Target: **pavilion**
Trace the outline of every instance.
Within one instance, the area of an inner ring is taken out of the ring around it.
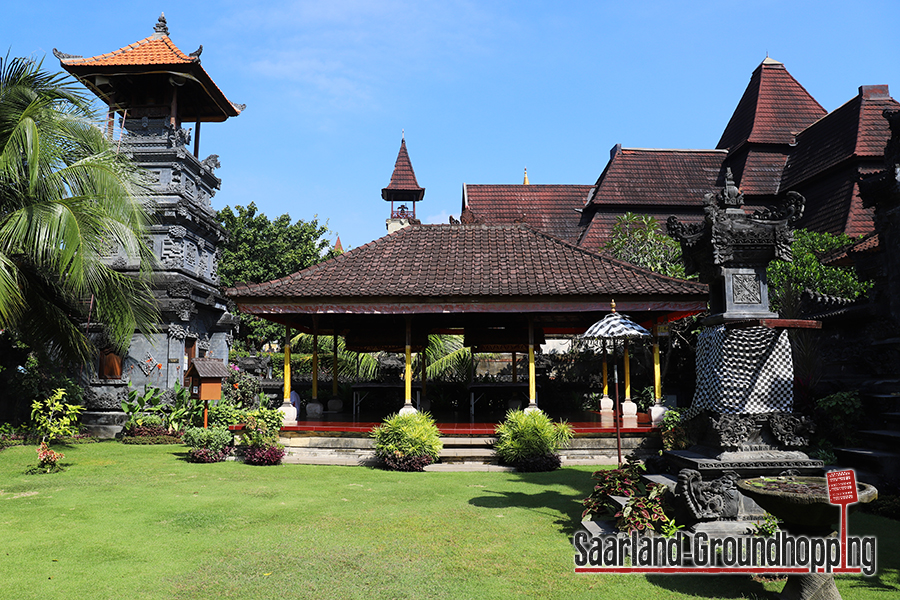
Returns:
[[[240,284],[224,291],[240,310],[315,335],[343,335],[348,348],[359,351],[400,351],[406,354],[405,405],[411,406],[411,352],[423,350],[429,334],[461,334],[476,351],[529,353],[529,405],[535,405],[534,344],[557,335],[580,334],[609,311],[613,299],[620,310],[643,322],[663,322],[669,315],[696,312],[707,308],[707,286],[664,276],[589,251],[522,224],[470,225],[417,225],[413,224],[336,257],[283,278],[263,283]],[[315,367],[312,398],[316,401]]]

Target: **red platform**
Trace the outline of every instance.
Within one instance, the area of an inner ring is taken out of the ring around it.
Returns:
[[[317,420],[298,421],[296,426],[283,427],[282,431],[310,432],[323,433],[331,432],[338,433],[368,433],[381,422],[360,421],[356,422],[349,422]],[[446,423],[438,422],[437,426],[443,435],[494,435],[496,423]],[[597,422],[568,422],[573,427],[575,435],[615,433],[615,427],[603,427]],[[619,433],[637,433],[646,434],[658,429],[647,425],[643,425],[635,428],[621,428]],[[233,430],[242,430],[243,425],[229,427]]]

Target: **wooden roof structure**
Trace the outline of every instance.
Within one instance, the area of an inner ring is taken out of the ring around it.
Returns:
[[[130,118],[145,116],[168,116],[164,115],[141,114],[142,107],[149,109],[171,104],[171,100],[158,97],[160,89],[178,88],[177,119],[188,122],[221,122],[230,117],[238,116],[245,107],[229,101],[200,64],[200,57],[203,47],[188,54],[180,50],[169,37],[165,16],[161,14],[152,35],[111,52],[91,57],[76,56],[53,50],[62,67],[80,81],[116,112],[123,113],[127,108]]]
[[[706,285],[665,277],[583,249],[522,224],[458,225],[413,225],[281,279],[257,284],[240,284],[224,291],[242,311],[304,331],[345,335],[349,348],[395,350],[402,347],[406,321],[411,318],[416,347],[420,347],[429,333],[465,333],[468,339],[487,341],[485,335],[507,342],[510,348],[524,346],[523,334],[529,320],[545,335],[581,333],[606,313],[614,299],[619,309],[653,319],[675,312],[704,310],[709,296]]]

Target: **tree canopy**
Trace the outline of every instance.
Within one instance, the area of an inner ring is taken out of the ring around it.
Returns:
[[[87,361],[95,350],[84,325],[86,320],[105,325],[106,340],[119,352],[127,348],[136,328],[150,329],[157,315],[149,285],[153,255],[142,239],[149,217],[144,203],[146,186],[141,171],[127,158],[118,154],[99,126],[85,94],[66,75],[46,73],[39,62],[27,58],[0,58],[0,329],[8,329],[32,348],[65,360]],[[104,252],[111,246],[121,247],[139,269],[135,276],[118,272],[105,263]]]
[[[649,215],[640,215],[629,212],[617,217],[616,222],[611,230],[610,238],[600,249],[616,258],[663,275],[685,279],[685,268],[682,260],[680,244],[663,232],[656,218]]]
[[[228,232],[229,240],[222,250],[222,257],[217,271],[223,285],[230,286],[244,282],[259,283],[286,276],[336,255],[328,240],[323,237],[329,232],[327,225],[320,225],[316,217],[309,221],[298,220],[293,223],[289,214],[284,214],[272,220],[258,210],[256,204],[252,202],[247,206],[226,207],[218,212],[218,219]],[[238,337],[245,345],[260,350],[265,343],[283,337],[283,328],[255,316],[241,313],[241,328]]]
[[[772,261],[767,270],[771,308],[785,318],[793,318],[798,316],[801,293],[807,289],[822,294],[831,295],[849,299],[854,299],[866,293],[872,286],[872,282],[860,281],[853,267],[835,267],[822,264],[821,258],[827,254],[847,248],[853,244],[855,240],[849,236],[815,232],[801,229],[794,232],[794,241],[792,245],[793,262]]]

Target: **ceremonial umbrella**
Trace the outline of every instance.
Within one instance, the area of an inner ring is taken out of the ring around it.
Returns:
[[[624,340],[625,344],[631,339],[651,336],[650,331],[630,320],[627,316],[616,312],[614,300],[611,306],[611,312],[599,321],[590,326],[582,336],[582,339],[597,340],[601,341],[604,352],[604,365],[605,367],[607,343],[611,342],[614,351],[616,340]],[[615,417],[617,440],[618,464],[622,467],[621,437],[620,432],[620,417],[618,393],[618,384],[617,369],[614,363],[614,375],[616,402],[617,411]],[[626,377],[628,377],[627,344],[625,348],[626,370]],[[604,376],[604,388],[608,387]]]

